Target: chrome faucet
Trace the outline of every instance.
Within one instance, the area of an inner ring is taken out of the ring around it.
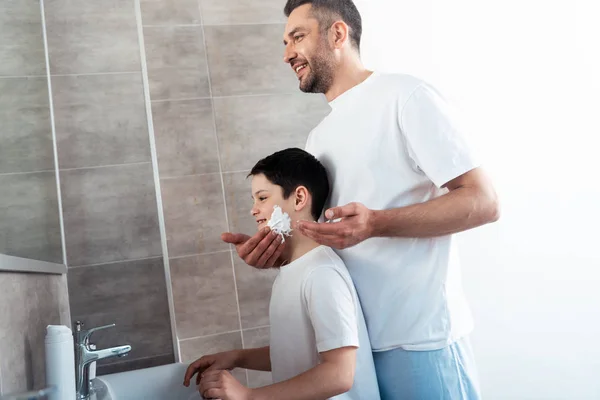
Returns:
[[[75,325],[74,334],[75,356],[76,397],[77,400],[88,400],[90,397],[89,367],[92,362],[116,356],[122,357],[128,354],[132,348],[129,344],[101,350],[91,350],[89,341],[91,334],[99,330],[114,327],[114,324],[93,328],[86,331],[82,330],[83,324],[78,320]]]

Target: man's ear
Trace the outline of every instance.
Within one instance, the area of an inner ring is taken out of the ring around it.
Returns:
[[[304,186],[300,186],[296,188],[294,195],[294,206],[295,211],[300,211],[306,207],[309,204],[310,200],[310,195],[306,187]]]
[[[330,37],[332,41],[333,47],[337,49],[341,49],[348,40],[349,38],[349,27],[345,22],[340,20],[335,22],[331,27],[329,33],[330,31]]]

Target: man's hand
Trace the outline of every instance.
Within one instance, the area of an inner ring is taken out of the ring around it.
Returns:
[[[239,352],[235,350],[204,356],[189,365],[186,371],[184,379],[184,386],[189,387],[190,381],[195,374],[197,374],[196,381],[196,385],[200,384],[201,376],[205,372],[217,370],[231,370],[237,367],[237,365],[239,358]]]
[[[283,262],[280,258],[285,248],[285,243],[282,242],[281,236],[272,231],[267,226],[259,231],[252,237],[243,234],[223,233],[221,237],[223,241],[235,245],[238,256],[242,259],[249,265],[261,269],[281,266]]]
[[[234,400],[249,400],[251,395],[252,390],[244,386],[231,375],[229,371],[223,370],[213,370],[211,371],[206,371],[202,376],[200,383],[199,391],[202,396],[207,399]]]
[[[341,219],[340,221],[329,223],[321,223],[302,221],[298,222],[298,229],[301,233],[310,238],[323,245],[338,249],[344,249],[355,245],[371,237],[373,232],[372,223],[373,211],[369,209],[360,203],[351,203],[344,206],[330,209],[326,211],[325,217],[330,220]]]

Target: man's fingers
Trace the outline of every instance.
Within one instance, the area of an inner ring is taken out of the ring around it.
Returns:
[[[240,258],[245,260],[261,241],[267,236],[269,232],[269,228],[263,228],[245,242],[240,245],[236,245],[236,249]]]
[[[250,252],[246,258],[244,259],[248,265],[261,267],[258,265],[258,261],[263,254],[269,247],[274,240],[276,240],[278,235],[274,232],[266,234]]]
[[[273,268],[280,258],[285,248],[285,242],[281,242],[277,247],[274,253],[273,254],[266,263],[265,268]],[[280,267],[280,265],[277,266]]]
[[[342,222],[332,223],[320,223],[305,221],[300,221],[298,224],[298,228],[305,236],[309,232],[317,233],[323,235],[342,236],[347,225]]]
[[[250,236],[244,234],[238,233],[234,233],[226,232],[221,235],[221,239],[225,242],[231,244],[238,245],[243,243],[249,240]]]
[[[325,217],[328,219],[336,219],[351,216],[357,214],[357,203],[350,203],[344,206],[329,208],[325,213]]]
[[[260,257],[257,262],[257,267],[261,268],[264,267],[268,267],[268,262],[272,257],[280,246],[282,246],[282,239],[280,234],[271,243],[268,248],[264,251]]]
[[[319,244],[335,248],[338,248],[337,243],[338,245],[339,236],[335,235],[330,235],[322,234],[309,230],[303,231],[301,230],[302,234],[313,240]]]

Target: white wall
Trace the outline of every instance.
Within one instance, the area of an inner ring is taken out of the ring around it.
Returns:
[[[538,0],[355,0],[364,18],[363,58],[368,67],[380,70],[411,73],[432,82],[460,111],[467,132],[493,178],[503,204],[503,216],[497,224],[464,233],[460,237],[466,289],[476,317],[476,331],[472,336],[485,399],[600,399],[600,190],[597,182],[600,170],[600,37],[600,7],[595,0],[546,1]]]

